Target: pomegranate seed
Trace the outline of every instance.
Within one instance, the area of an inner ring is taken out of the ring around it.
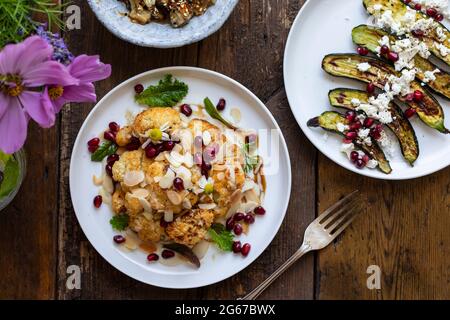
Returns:
[[[100,142],[100,139],[98,138],[94,138],[90,140],[89,140],[87,144],[88,144],[89,147],[95,146],[99,146]]]
[[[118,161],[120,157],[116,154],[113,154],[107,157],[107,164],[112,165],[117,161]]]
[[[141,146],[140,140],[136,137],[132,137],[131,141],[126,147],[127,151],[133,151],[138,150]]]
[[[390,51],[388,54],[388,59],[392,61],[393,62],[397,62],[399,60],[399,56],[398,53]]]
[[[178,191],[180,191],[184,190],[184,183],[182,179],[178,177],[173,180],[173,184],[174,188]]]
[[[343,143],[348,144],[353,142],[354,141],[344,138],[343,141]]]
[[[184,104],[180,106],[180,112],[186,116],[188,117],[192,115],[192,109],[188,104]]]
[[[356,151],[352,151],[350,155],[350,160],[351,158],[352,162],[356,162],[357,161],[359,157],[359,153]]]
[[[201,165],[203,162],[202,154],[200,153],[196,153],[194,156],[194,163],[198,165]]]
[[[101,208],[100,207],[102,204],[102,196],[98,195],[94,198],[93,203],[95,204],[93,205],[97,208]]]
[[[364,155],[362,158],[362,160],[366,165],[368,163],[370,159],[368,155]]]
[[[174,146],[175,146],[175,142],[171,141],[164,141],[163,144],[164,151],[169,151],[173,150]]]
[[[241,254],[244,256],[248,256],[249,253],[251,249],[251,245],[249,243],[245,243],[242,247],[241,250]]]
[[[166,228],[167,227],[169,223],[164,220],[164,218],[163,216],[160,220],[160,225],[162,228]]]
[[[419,90],[415,90],[417,91],[414,91],[414,98],[413,98],[415,102],[419,102],[423,100],[424,96],[423,92]]]
[[[380,131],[375,128],[372,128],[370,132],[370,136],[376,140],[380,139],[381,138],[381,134]]]
[[[107,164],[105,168],[106,173],[111,177],[113,176],[112,169],[112,165],[108,164]]]
[[[109,128],[112,132],[116,132],[116,133],[120,130],[120,126],[115,122],[110,122],[108,126],[109,126]]]
[[[143,92],[144,90],[144,88],[142,84],[138,84],[136,85],[135,85],[134,89],[137,94],[139,94]]]
[[[427,8],[426,13],[427,15],[431,17],[435,17],[437,13],[437,10],[433,8]]]
[[[226,102],[225,99],[221,98],[218,103],[216,107],[218,111],[222,111],[224,110],[226,106]]]
[[[361,159],[359,159],[355,161],[355,166],[359,169],[361,169],[365,167],[365,164],[363,160]]]
[[[414,37],[416,37],[420,38],[424,36],[424,31],[420,30],[421,29],[418,29],[414,30],[411,32]]]
[[[245,214],[241,212],[237,212],[236,214],[235,212],[234,219],[236,221],[240,221],[244,220],[245,216]]]
[[[350,131],[346,133],[345,136],[348,139],[353,141],[354,140],[357,138],[357,133],[353,131]]]
[[[145,150],[146,157],[150,159],[155,158],[158,154],[158,150],[152,145],[148,146],[147,147]]]
[[[226,228],[227,230],[231,230],[233,229],[235,225],[235,221],[234,221],[233,217],[231,217],[227,219],[226,222]]]
[[[405,5],[406,4],[408,4],[412,1],[410,0],[404,0]]]
[[[407,118],[411,118],[412,117],[416,114],[416,110],[412,108],[407,108],[409,109],[405,110],[404,114]]]
[[[356,118],[356,112],[352,111],[347,111],[345,114],[346,119],[350,122],[354,122]]]
[[[115,142],[115,133],[114,133],[111,131],[105,131],[104,134],[104,139],[114,142]]]
[[[252,214],[248,214],[244,217],[244,221],[249,224],[253,224],[255,221],[255,219],[253,215]]]
[[[444,17],[443,15],[439,13],[440,14],[436,14],[436,17],[435,15],[434,19],[439,22],[443,21]]]
[[[267,212],[266,211],[262,206],[258,206],[254,209],[254,213],[257,215],[263,215]]]
[[[355,131],[359,130],[361,127],[362,126],[360,122],[358,121],[355,122],[350,124],[349,128],[351,129],[349,130]]]
[[[374,93],[375,89],[375,86],[372,82],[367,84],[367,88],[366,89],[367,93],[371,94]]]
[[[147,256],[147,260],[150,262],[158,261],[159,260],[159,256],[155,253],[152,253]]]
[[[95,146],[89,146],[88,149],[89,152],[93,153],[100,147],[97,145],[93,145]]]
[[[372,118],[365,118],[364,121],[364,127],[369,128],[374,124],[375,120]]]
[[[414,5],[414,9],[420,11],[422,8],[421,4],[417,3]]]
[[[121,235],[116,235],[113,237],[113,241],[118,244],[124,243],[126,240],[126,238]]]
[[[232,251],[235,253],[240,253],[241,251],[241,242],[239,241],[234,241],[232,247]]]
[[[172,251],[170,250],[166,250],[166,249],[162,251],[161,255],[164,259],[168,259],[174,257],[175,255],[176,254]]]
[[[386,45],[382,45],[380,49],[380,53],[383,54],[388,54],[390,51],[389,47]]]
[[[367,48],[363,47],[357,47],[357,51],[359,55],[366,56],[369,52],[369,50]]]
[[[240,225],[242,224],[235,224],[235,225],[233,229],[234,233],[239,236],[240,235],[242,234],[243,230],[242,226]]]
[[[408,102],[410,102],[414,101],[414,94],[412,93],[410,93],[405,96],[405,100]]]

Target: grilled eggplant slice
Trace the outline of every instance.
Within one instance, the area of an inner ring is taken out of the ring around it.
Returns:
[[[423,36],[422,40],[426,43],[430,51],[437,57],[448,65],[450,65],[450,54],[446,55],[442,55],[439,48],[435,46],[435,43],[443,45],[450,50],[450,31],[442,24],[434,20],[434,25],[431,31]],[[388,10],[392,11],[392,17],[396,22],[400,22],[402,18],[407,11],[407,5],[400,0],[363,0],[364,7],[365,7],[367,12],[372,15],[376,13],[374,9],[374,5],[381,5],[380,14]],[[443,34],[448,37],[444,41],[440,42],[439,37],[436,31],[438,27],[442,28]],[[416,20],[423,19],[429,19],[426,15],[418,11],[417,10],[416,16]]]
[[[328,111],[321,114],[320,116],[311,119],[306,123],[310,127],[320,127],[328,131],[342,135],[344,134],[337,129],[337,124],[340,123],[348,125],[349,123],[347,119],[341,114],[337,112],[332,111]],[[392,172],[389,162],[386,157],[383,151],[375,141],[372,141],[371,147],[365,144],[360,143],[355,140],[354,142],[355,146],[363,151],[371,158],[378,162],[378,168],[384,173],[388,174]]]
[[[354,43],[360,46],[364,46],[373,53],[377,54],[377,47],[380,47],[379,42],[384,36],[388,36],[393,43],[397,38],[381,29],[365,25],[356,26],[352,31],[352,38]],[[437,93],[449,99],[450,99],[450,74],[443,70],[438,73],[435,73],[436,80],[427,82],[428,87]],[[420,55],[415,55],[414,60],[415,65],[418,69],[416,76],[416,78],[424,82],[426,70],[431,72],[439,68],[435,65],[426,59],[421,57]]]
[[[412,167],[419,155],[419,147],[415,132],[408,119],[404,115],[401,109],[395,103],[391,102],[390,109],[394,120],[386,126],[396,135],[399,142],[403,156]],[[352,99],[357,99],[362,103],[367,103],[369,99],[369,96],[367,92],[359,90],[342,88],[337,88],[329,92],[329,98],[331,106],[354,110],[357,108],[351,103]]]
[[[324,57],[322,64],[322,68],[328,73],[332,75],[337,76],[355,79],[367,83],[372,83],[379,88],[383,90],[389,75],[399,76],[399,74],[388,64],[379,59],[371,58],[353,54],[331,54]],[[450,132],[445,128],[444,121],[444,114],[442,108],[437,100],[424,88],[416,81],[412,81],[411,86],[412,90],[419,90],[423,92],[424,96],[423,100],[419,102],[411,101],[407,101],[405,97],[398,96],[399,100],[407,104],[416,111],[420,119],[428,126],[437,130],[442,133]],[[367,71],[363,72],[358,69],[359,63],[369,63],[370,67]]]

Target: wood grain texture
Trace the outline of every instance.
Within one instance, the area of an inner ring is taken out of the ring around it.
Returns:
[[[80,5],[83,15],[82,30],[68,32],[65,38],[75,53],[99,53],[105,62],[113,64],[113,76],[97,86],[99,98],[120,82],[141,72],[155,68],[173,65],[183,65],[198,66],[218,71],[230,76],[246,85],[265,101],[282,125],[294,159],[294,188],[302,192],[302,196],[293,198],[283,227],[273,244],[263,255],[244,272],[218,284],[205,288],[190,290],[167,290],[142,284],[120,273],[99,256],[85,238],[75,217],[69,196],[68,173],[70,154],[77,133],[92,105],[72,105],[64,110],[62,116],[62,142],[60,180],[59,248],[57,297],[61,299],[85,298],[90,299],[142,298],[150,299],[232,299],[244,294],[267,276],[295,250],[301,241],[301,235],[308,221],[314,216],[315,191],[315,151],[300,132],[290,112],[282,86],[282,60],[284,44],[290,24],[287,17],[294,17],[299,8],[299,1],[263,1],[263,6],[242,0],[223,28],[211,37],[197,44],[177,49],[163,50],[136,47],[121,41],[109,33],[96,19],[83,0],[74,3]],[[313,298],[313,256],[309,256],[265,294],[265,298]],[[67,266],[72,264],[80,265],[82,270],[82,290],[67,290],[65,286]],[[299,140],[305,143],[298,144]]]
[[[318,261],[316,299],[450,299],[450,293],[450,249],[450,234],[447,229],[450,224],[450,167],[428,177],[413,180],[396,182],[383,181],[361,177],[342,168],[321,156],[319,162],[318,182],[319,211],[324,210],[339,198],[356,189],[361,190],[362,200],[366,209],[335,244],[320,252]],[[366,272],[369,265],[379,265],[382,274],[381,290],[368,290],[365,282],[369,276]]]

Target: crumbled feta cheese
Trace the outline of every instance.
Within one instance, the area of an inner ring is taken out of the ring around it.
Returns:
[[[372,169],[373,169],[377,167],[378,165],[378,161],[373,159],[371,159],[367,162],[366,167]]]
[[[423,82],[427,83],[431,81],[435,81],[436,79],[435,73],[439,73],[441,71],[438,69],[436,69],[432,71],[425,71],[424,74],[425,78],[424,76]]]
[[[362,72],[365,72],[369,70],[371,66],[369,63],[365,62],[363,63],[361,63],[357,65],[358,70]]]
[[[360,100],[356,98],[352,98],[351,100],[351,104],[356,107],[360,105],[361,103],[361,101]]]
[[[426,59],[431,55],[426,44],[416,38],[412,37],[408,37],[403,39],[397,40],[392,46],[392,51],[396,52],[399,56],[399,60],[395,62],[395,70],[399,71],[405,68],[411,69],[414,68],[414,57],[418,54],[422,57]]]
[[[339,132],[343,132],[349,129],[349,126],[339,122],[339,123],[336,124],[337,128],[337,129]]]
[[[349,159],[350,157],[351,152],[354,150],[354,144],[352,143],[343,143],[341,146],[340,151],[346,154]]]
[[[370,129],[368,128],[364,128],[366,129],[360,129],[358,132],[358,137],[362,139],[363,139],[369,136],[370,132]]]
[[[378,11],[380,11],[382,9],[382,5],[378,4],[376,4],[373,6],[373,10]]]
[[[385,35],[385,36],[382,37],[379,41],[380,46],[383,46],[384,45],[390,48],[390,39],[389,37]]]
[[[438,37],[439,42],[442,42],[446,40],[447,38],[447,37],[445,33],[443,28],[441,27],[437,27],[436,30],[436,34]]]
[[[391,123],[393,121],[391,112],[387,111],[383,111],[378,113],[378,118],[381,123],[386,124]]]
[[[444,45],[440,43],[435,42],[434,45],[439,51],[441,55],[441,56],[446,57],[450,52],[450,50]]]

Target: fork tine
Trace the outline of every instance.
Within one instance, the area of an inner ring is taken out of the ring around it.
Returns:
[[[355,190],[350,194],[345,197],[330,207],[326,210],[314,220],[319,223],[321,221],[336,209],[346,202],[350,199],[354,197],[359,191],[360,190]]]
[[[332,224],[338,219],[342,216],[350,209],[356,206],[357,204],[357,198],[354,198],[349,202],[345,204],[336,211],[327,216],[320,224],[326,228],[324,229],[328,229],[331,224]]]
[[[337,219],[330,224],[332,225],[327,225],[325,228],[330,234],[340,225],[350,217],[350,216],[355,215],[359,212],[362,206],[363,205],[358,204],[357,205],[350,208],[348,208],[347,212],[346,212]]]
[[[356,217],[358,215],[353,215],[352,217],[338,229],[332,234],[330,234],[331,236],[331,241],[333,240],[345,230],[351,223]]]

